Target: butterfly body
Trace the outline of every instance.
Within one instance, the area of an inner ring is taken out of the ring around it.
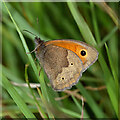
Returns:
[[[40,62],[41,65],[44,69],[47,75],[50,80],[52,86],[54,90],[58,91],[62,91],[66,89],[69,89],[78,82],[84,71],[97,60],[98,56],[98,53],[96,49],[90,46],[83,42],[81,42],[74,40],[55,40],[44,42],[42,40],[38,39],[36,39],[36,47],[37,45],[36,52],[36,56]]]

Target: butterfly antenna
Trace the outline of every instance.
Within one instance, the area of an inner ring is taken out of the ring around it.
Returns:
[[[22,30],[29,33],[35,36],[36,37],[38,36],[33,33],[27,30]]]
[[[39,43],[40,39],[38,36],[31,32],[27,30],[22,30],[29,33],[35,36],[35,41],[38,41]],[[33,50],[31,52],[27,52],[26,54],[30,54],[36,51],[37,49],[40,45],[36,45],[38,46]]]

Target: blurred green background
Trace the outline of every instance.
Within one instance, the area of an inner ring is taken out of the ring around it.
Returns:
[[[1,63],[2,69],[2,112],[1,116],[5,118],[48,118],[46,119],[55,118],[117,118],[119,113],[118,112],[118,69],[118,43],[118,38],[120,27],[118,18],[119,12],[119,3],[87,3],[79,2],[75,3],[55,2],[48,3],[48,2],[12,2],[10,3],[2,3],[1,12],[2,10],[2,65]],[[99,52],[99,57],[98,61],[89,68],[85,72],[77,85],[73,87],[69,90],[61,92],[56,92],[52,90],[51,86],[47,85],[49,81],[43,71],[42,69],[39,78],[38,74],[39,70],[39,66],[38,61],[35,60],[35,54],[26,54],[28,51],[27,46],[31,52],[35,48],[34,41],[34,36],[28,33],[23,31],[25,29],[39,36],[44,41],[56,39],[73,39],[83,41],[88,43],[95,47]],[[29,87],[11,85],[11,81],[19,84],[26,83],[26,79],[28,83],[40,83],[41,87],[37,90],[38,89],[32,89]],[[84,108],[82,105],[81,96],[83,96],[85,100],[84,103]],[[29,67],[25,69],[25,64],[29,64]],[[83,116],[80,114],[83,108]],[[14,20],[16,24],[12,22]]]

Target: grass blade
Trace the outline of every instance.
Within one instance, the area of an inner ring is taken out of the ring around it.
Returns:
[[[31,88],[29,83],[28,78],[27,70],[28,64],[26,64],[25,69],[25,78],[31,92],[34,100],[36,102],[36,106],[37,106],[39,111],[42,118],[47,118],[46,114],[45,113],[40,105],[33,92],[32,88]]]
[[[100,44],[101,39],[100,41],[100,35],[97,22],[95,11],[94,7],[94,3],[92,2],[90,2],[91,11],[92,15],[93,24],[96,38],[98,44],[99,42]]]
[[[4,75],[1,76],[2,80],[3,86],[8,92],[11,96],[21,111],[25,116],[27,118],[36,118],[32,112],[30,111],[25,103],[21,98],[20,96],[11,84],[8,80]]]
[[[110,65],[113,76],[115,81],[115,87],[116,85],[115,89],[116,87],[116,92],[115,93],[117,98],[113,101],[114,104],[113,105],[118,116],[118,98],[119,92],[118,94],[119,90],[119,85],[118,78],[116,73],[117,73],[114,68],[114,63],[113,65],[112,59],[109,52],[107,45],[106,43],[105,46],[107,53]],[[113,95],[112,99],[114,97]],[[116,102],[116,100],[117,100],[117,101]]]
[[[13,18],[5,3],[4,1],[4,4],[12,21],[13,22],[20,37],[26,52],[26,53],[29,52],[30,52],[27,45],[25,40],[19,28]],[[38,80],[39,80],[38,72],[36,66],[32,57],[31,54],[27,54],[28,57],[34,71]]]
[[[87,102],[91,108],[97,118],[104,118],[105,116],[105,115],[102,111],[98,106],[94,100],[88,93],[85,89],[80,82],[77,84],[77,87],[81,92],[84,96],[86,98]]]
[[[116,14],[111,8],[112,7],[110,7],[105,3],[107,2],[103,2],[99,4],[98,5],[103,8],[112,19],[116,25],[116,27],[117,25],[120,30],[120,21]]]
[[[72,117],[76,118],[80,118],[82,116],[80,114],[70,110],[66,109],[62,107],[60,107],[60,110],[65,113],[71,116]]]
[[[77,100],[73,95],[72,98],[79,110],[80,111],[82,111],[82,108],[78,101]],[[84,113],[83,117],[84,115],[84,118],[89,118],[88,114],[87,114],[86,110],[83,110],[84,112],[82,113]]]
[[[50,106],[44,97],[44,95],[43,97],[39,88],[37,88],[39,95],[44,105],[47,110],[48,115],[50,119],[53,119],[54,117],[51,110],[50,110],[49,106]]]
[[[102,47],[109,39],[110,41],[110,39],[118,29],[118,28],[119,27],[115,26],[108,35],[106,35],[103,39],[98,45],[98,47]]]
[[[77,9],[76,3],[70,2],[67,3],[70,10],[78,26],[80,31],[83,36],[84,40],[88,43],[94,46],[96,46],[96,42],[88,26],[84,20],[84,19],[81,14],[80,15]]]

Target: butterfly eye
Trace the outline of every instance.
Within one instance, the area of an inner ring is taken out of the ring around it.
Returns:
[[[62,77],[62,80],[64,80],[64,77]]]
[[[73,65],[73,63],[70,64]]]
[[[86,51],[85,50],[81,50],[81,53],[79,53],[83,56],[87,55],[86,54]]]

